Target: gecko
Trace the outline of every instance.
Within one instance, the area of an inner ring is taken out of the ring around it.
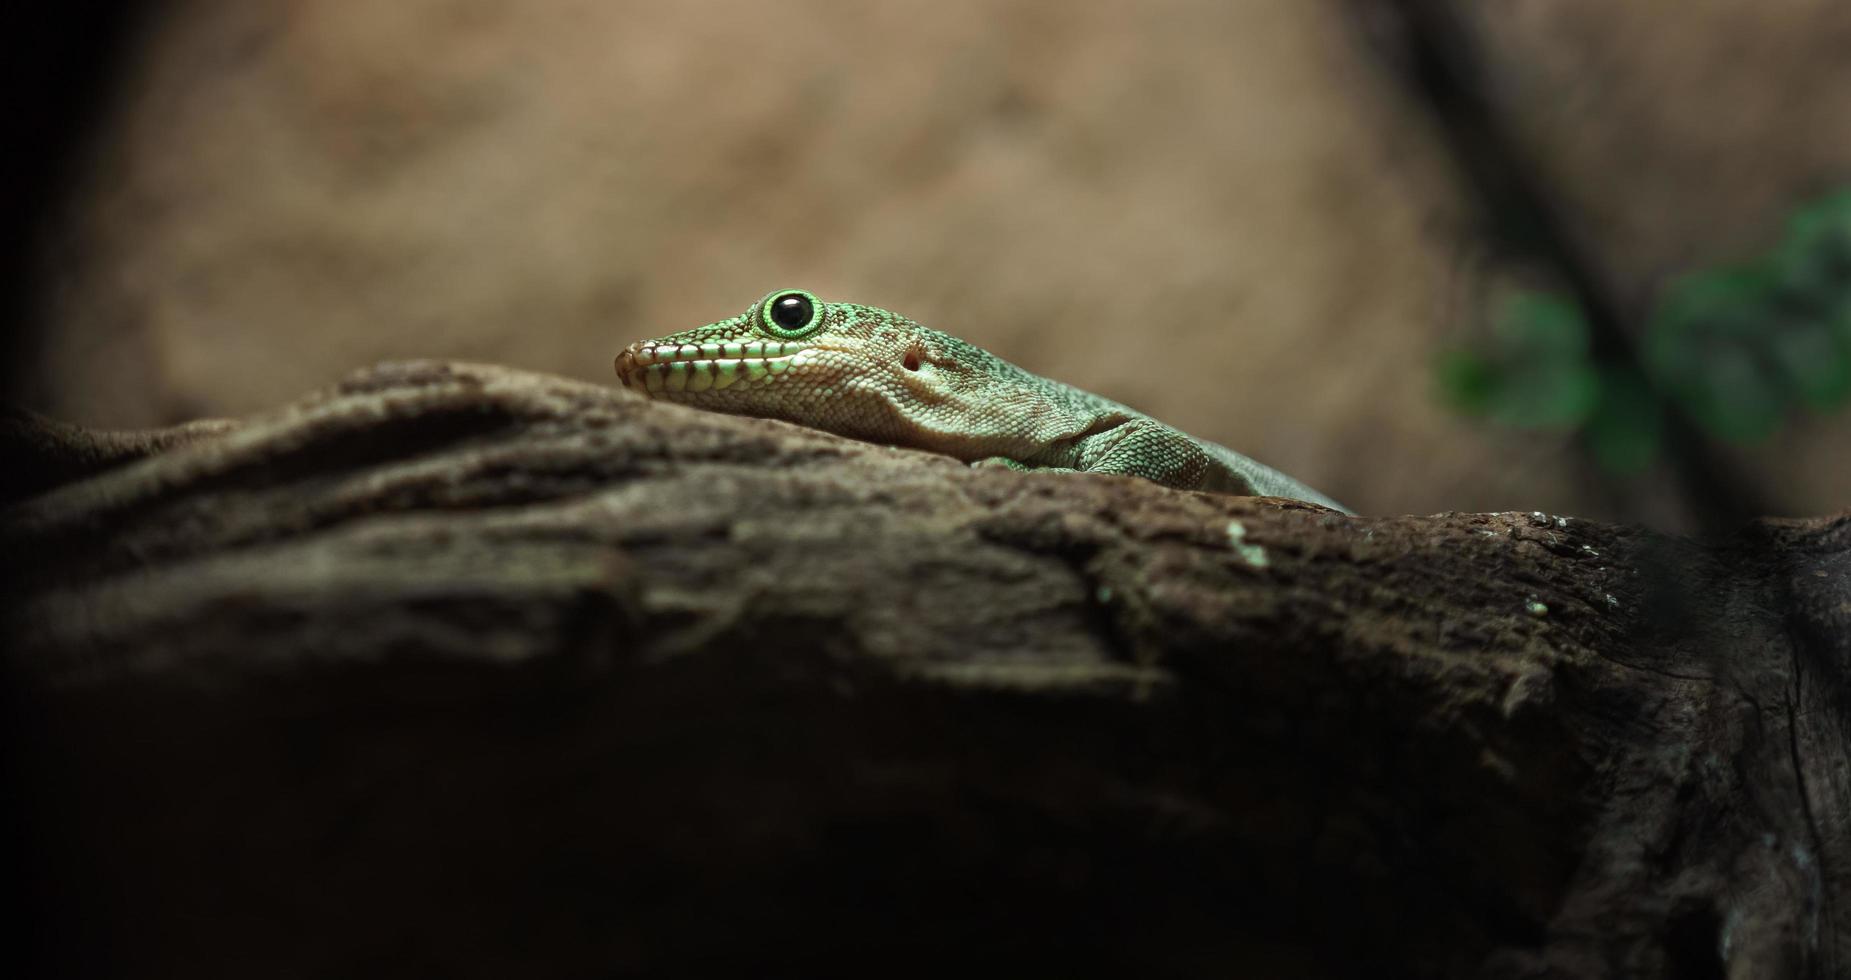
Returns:
[[[615,371],[624,387],[650,397],[726,413],[778,419],[856,439],[945,454],[975,466],[999,466],[1017,470],[1124,474],[1183,490],[1286,497],[1352,513],[1328,497],[1286,475],[1217,444],[1197,438],[1114,401],[1032,373],[967,342],[881,308],[822,300],[802,289],[781,289],[768,294],[739,316],[657,339],[635,342],[615,356]]]

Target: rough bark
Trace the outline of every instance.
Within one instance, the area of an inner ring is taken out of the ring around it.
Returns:
[[[15,468],[48,457],[90,460],[91,475],[13,504],[2,516],[17,763],[41,965],[47,973],[273,977],[434,973],[459,976],[737,975],[765,968],[932,976],[958,964],[1156,976],[1830,977],[1850,972],[1851,517],[1759,522],[1724,540],[1699,542],[1537,513],[1346,518],[1303,503],[1175,492],[1133,479],[988,471],[773,423],[699,413],[576,382],[469,364],[384,365],[279,412],[140,459],[71,451],[72,429],[7,438]]]

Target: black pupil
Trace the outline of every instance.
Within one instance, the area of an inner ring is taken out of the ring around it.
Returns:
[[[795,330],[808,325],[813,315],[813,306],[807,297],[795,294],[787,294],[774,301],[772,305],[771,316],[775,324],[788,330]]]

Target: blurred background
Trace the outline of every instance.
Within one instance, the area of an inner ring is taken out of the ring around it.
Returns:
[[[135,427],[265,411],[381,358],[490,360],[611,385],[611,355],[624,344],[729,316],[781,285],[895,309],[1042,373],[1119,400],[1294,474],[1367,514],[1532,510],[1700,530],[1763,514],[1823,514],[1851,504],[1851,125],[1851,6],[1840,0],[1504,0],[1088,0],[699,2],[399,0],[389,4],[179,0],[154,6],[73,3],[18,62],[7,104],[28,138],[9,197],[10,400],[88,426]]]

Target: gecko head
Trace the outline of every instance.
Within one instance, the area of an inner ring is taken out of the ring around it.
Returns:
[[[994,447],[974,434],[967,420],[995,413],[995,382],[1008,366],[985,351],[881,308],[823,301],[803,289],[774,290],[739,316],[665,337],[633,344],[617,355],[614,369],[625,387],[651,397],[729,413],[780,419],[855,438],[940,451],[969,460],[995,454]]]

